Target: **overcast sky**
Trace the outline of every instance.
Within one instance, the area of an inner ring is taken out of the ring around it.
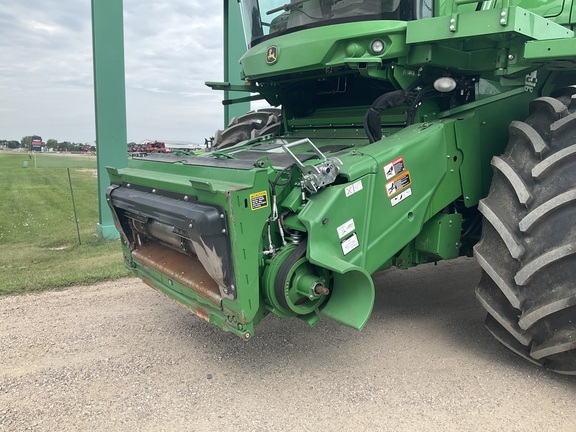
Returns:
[[[211,136],[223,124],[222,92],[213,91],[204,85],[204,81],[221,81],[223,77],[222,2],[214,0],[124,0],[124,28],[128,140],[137,142],[147,139],[203,143],[205,137]],[[27,135],[40,135],[44,141],[50,139],[94,144],[95,139],[91,23],[91,0],[0,0],[0,139],[18,140]]]

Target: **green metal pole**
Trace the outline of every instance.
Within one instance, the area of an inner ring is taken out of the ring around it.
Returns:
[[[243,34],[242,22],[238,0],[224,0],[224,81],[233,84],[241,84],[241,67],[239,63],[241,56],[245,53],[247,48]],[[231,118],[239,116],[250,110],[250,102],[243,102],[224,106],[224,126],[227,126]],[[224,91],[224,99],[231,99],[230,94],[232,92]]]
[[[95,112],[98,182],[99,212],[99,222],[96,228],[98,235],[105,239],[119,238],[119,234],[115,228],[111,212],[106,202],[105,192],[110,183],[105,167],[110,166],[121,168],[127,165],[126,105],[125,98],[123,33],[123,0],[92,0],[92,22]]]

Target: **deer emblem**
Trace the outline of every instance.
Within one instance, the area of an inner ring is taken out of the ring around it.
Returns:
[[[271,46],[267,49],[266,58],[266,63],[269,64],[275,64],[278,58],[278,48],[275,46]]]

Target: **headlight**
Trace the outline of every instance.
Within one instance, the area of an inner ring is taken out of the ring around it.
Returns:
[[[380,54],[384,51],[385,47],[385,45],[383,41],[379,39],[375,39],[377,40],[372,41],[370,47],[371,51],[375,54]]]
[[[442,77],[437,79],[434,83],[434,87],[437,91],[442,92],[449,92],[455,89],[457,84],[455,80],[453,78],[449,77]]]

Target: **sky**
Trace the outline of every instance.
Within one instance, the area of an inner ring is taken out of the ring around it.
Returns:
[[[202,0],[124,0],[124,34],[127,131],[128,141],[140,142],[147,139],[171,142],[201,143],[223,125],[222,92],[209,90],[204,81],[223,81],[223,58],[222,2]],[[51,138],[61,141],[95,144],[91,16],[91,0],[0,0],[0,139],[19,140],[26,135],[39,135],[46,141]]]

